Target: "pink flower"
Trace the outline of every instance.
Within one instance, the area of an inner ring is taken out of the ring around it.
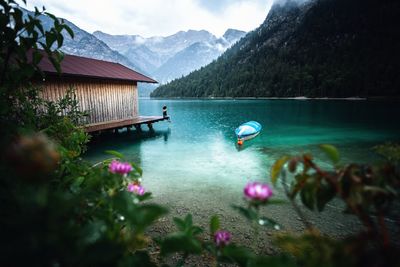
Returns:
[[[136,194],[141,196],[142,195],[145,193],[145,188],[140,185],[134,183],[130,183],[127,187],[127,189],[128,191]]]
[[[227,231],[222,230],[218,230],[214,235],[214,240],[217,246],[223,246],[229,244],[231,239],[231,233]]]
[[[271,197],[273,193],[272,194],[272,190],[267,184],[263,184],[258,182],[251,182],[246,185],[244,189],[244,193],[245,197],[251,200],[265,201]]]
[[[125,163],[117,161],[118,160],[113,160],[109,165],[109,171],[112,173],[116,173],[124,175],[124,174],[128,174],[133,169],[131,165],[129,163],[125,162]]]

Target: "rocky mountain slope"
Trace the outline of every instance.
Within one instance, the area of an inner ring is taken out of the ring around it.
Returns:
[[[138,35],[112,35],[97,31],[93,33],[94,36],[108,44],[113,49],[128,57],[129,59],[142,65],[148,72],[152,73],[170,58],[180,51],[194,43],[199,42],[205,42],[215,37],[207,31],[196,31],[190,30],[186,32],[181,31],[173,35],[165,37],[156,37],[144,38]]]
[[[144,70],[134,63],[127,59],[127,58],[116,51],[111,49],[102,41],[98,39],[91,34],[81,29],[71,22],[67,20],[64,20],[67,25],[72,29],[75,35],[73,39],[67,34],[64,34],[64,38],[65,37],[63,46],[61,50],[66,53],[69,54],[114,62],[116,62],[143,73],[147,73]],[[45,16],[40,17],[44,27],[49,29],[53,24],[52,20]],[[25,15],[33,15],[33,13],[25,9]]]
[[[152,93],[152,97],[262,97],[285,96],[333,97],[368,96],[399,96],[400,80],[400,33],[396,27],[400,10],[400,2],[393,0],[380,1],[376,0],[311,0],[304,3],[300,3],[288,0],[275,4],[271,9],[264,23],[257,29],[250,33],[211,64],[185,77],[158,88]]]
[[[158,37],[144,38],[138,35],[111,35],[98,31],[91,34],[81,29],[68,20],[64,20],[67,25],[71,27],[75,35],[73,39],[67,34],[64,35],[65,39],[64,44],[61,50],[69,54],[110,61],[119,63],[142,73],[156,78],[159,82],[163,83],[191,72],[209,63],[215,59],[234,43],[246,34],[245,32],[232,29],[228,29],[223,37],[219,38],[204,30],[198,31],[191,30],[187,31],[181,31],[173,35],[165,37]],[[140,84],[140,90],[139,94],[142,96],[148,96],[157,86],[146,84]],[[45,16],[40,16],[45,28],[50,28],[52,25],[52,20]],[[25,15],[34,15],[31,11],[25,10]]]
[[[106,43],[113,49],[118,51],[130,60],[155,77],[159,82],[164,83],[173,79],[189,73],[211,62],[215,59],[234,43],[244,36],[246,32],[230,29],[219,39],[207,31],[203,30],[198,31],[192,30],[179,32],[170,36],[164,37],[154,37],[146,38],[136,35],[112,35],[97,31],[92,34]]]

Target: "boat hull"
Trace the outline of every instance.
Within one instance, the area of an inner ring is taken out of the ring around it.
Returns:
[[[247,140],[249,140],[256,137],[260,132],[258,132],[252,135],[245,136],[239,139],[246,141]]]
[[[262,128],[261,124],[260,124],[257,122],[253,121],[249,121],[239,126],[235,131],[235,133],[238,139],[244,140],[248,140],[253,138],[257,136],[260,132]]]

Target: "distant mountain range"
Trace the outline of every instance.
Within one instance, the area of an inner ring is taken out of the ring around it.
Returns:
[[[228,29],[224,35],[220,38],[215,37],[214,35],[204,30],[197,31],[193,30],[179,32],[170,36],[164,37],[156,37],[144,38],[138,35],[112,35],[98,31],[91,34],[81,29],[68,20],[64,20],[67,25],[74,31],[75,36],[72,40],[67,34],[64,35],[65,39],[61,50],[69,54],[110,61],[119,63],[151,77],[156,79],[159,83],[164,83],[187,74],[206,65],[214,60],[247,33],[232,29]],[[150,92],[157,86],[148,84],[139,84],[139,94],[142,96],[149,96]],[[52,20],[45,16],[41,16],[44,27],[48,29],[53,25]],[[25,9],[25,15],[33,15],[33,13]]]
[[[165,83],[189,73],[211,62],[246,34],[245,32],[232,29],[228,29],[222,37],[218,38],[207,31],[203,30],[197,31],[193,30],[185,31],[181,31],[173,35],[165,37],[156,37],[144,38],[138,35],[111,35],[98,31],[94,32],[93,35],[107,44],[110,48],[119,52],[131,61],[136,63],[141,69],[150,74],[161,83]]]
[[[317,97],[343,97],[400,96],[400,32],[397,26],[400,12],[400,2],[396,0],[320,0],[298,1],[287,0],[275,2],[261,26],[248,34],[209,65],[186,76],[159,87],[150,95],[154,97],[294,97],[298,96]]]
[[[64,33],[64,43],[61,50],[66,53],[69,54],[87,57],[96,59],[109,61],[113,62],[117,62],[128,67],[143,73],[144,70],[140,68],[137,64],[129,60],[118,52],[110,49],[108,45],[91,34],[81,29],[74,24],[67,20],[64,20],[67,25],[73,30],[74,34],[73,40],[68,34]],[[45,29],[50,29],[53,25],[53,20],[46,16],[41,16],[40,18]],[[29,14],[33,17],[34,13],[25,9],[25,17]]]

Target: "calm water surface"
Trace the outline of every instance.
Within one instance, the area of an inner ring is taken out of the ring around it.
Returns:
[[[377,159],[371,148],[386,141],[400,141],[400,107],[398,103],[360,101],[294,100],[160,100],[140,99],[140,115],[161,115],[163,105],[167,105],[172,122],[161,122],[154,125],[155,133],[150,133],[144,124],[142,134],[122,132],[116,135],[102,136],[91,143],[86,158],[95,163],[108,157],[103,151],[112,149],[121,152],[130,160],[137,162],[143,169],[144,173],[143,177],[144,185],[165,203],[182,207],[189,206],[188,211],[193,212],[193,209],[229,209],[229,203],[241,200],[242,189],[248,180],[269,181],[268,175],[271,164],[278,158],[286,154],[294,154],[308,151],[318,156],[320,164],[327,165],[327,160],[319,151],[316,146],[322,143],[328,143],[339,146],[343,162],[371,162]],[[257,138],[245,142],[243,149],[237,149],[234,130],[239,124],[250,120],[256,120],[264,126],[262,132]]]
[[[139,104],[141,115],[161,115],[163,105],[167,105],[172,122],[163,122],[154,124],[155,133],[149,132],[146,125],[142,126],[144,132],[139,135],[134,131],[130,133],[122,132],[118,135],[104,136],[91,143],[86,158],[94,162],[106,158],[105,150],[112,149],[120,151],[130,159],[140,163],[144,170],[144,175],[159,180],[167,179],[172,181],[179,176],[185,176],[188,180],[201,176],[208,180],[222,182],[227,179],[235,181],[244,176],[253,179],[263,179],[273,160],[282,155],[310,151],[319,155],[317,144],[328,143],[338,146],[341,150],[343,162],[354,161],[358,162],[375,160],[376,156],[371,149],[374,145],[389,141],[400,141],[400,102],[334,101],[318,100],[312,101],[290,100],[159,100],[141,99]],[[256,120],[263,125],[262,133],[256,138],[246,142],[242,149],[237,149],[234,130],[239,124],[250,120]]]

